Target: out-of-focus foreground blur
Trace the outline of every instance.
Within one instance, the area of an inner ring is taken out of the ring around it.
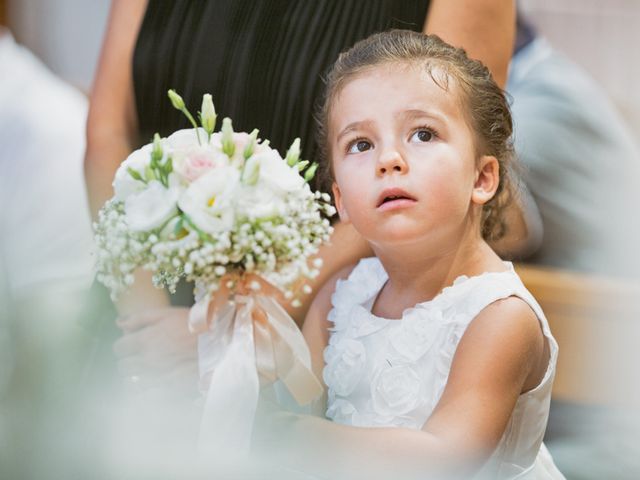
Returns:
[[[84,127],[90,89],[109,9],[109,0],[0,0],[0,23],[8,28],[0,38],[0,479],[105,478],[177,478],[196,478],[200,471],[190,455],[197,408],[153,393],[134,392],[133,401],[125,401],[119,393],[122,386],[116,371],[96,378],[95,359],[105,356],[95,339],[95,331],[84,321],[92,307],[87,294],[92,281],[91,230],[83,176]],[[608,272],[521,263],[518,272],[545,310],[561,348],[549,432],[548,446],[567,478],[640,478],[640,377],[636,369],[640,362],[640,273],[620,276]],[[552,45],[587,71],[603,89],[626,124],[637,147],[640,142],[640,58],[635,50],[640,43],[640,1],[630,0],[522,0],[519,8]],[[624,211],[608,212],[631,230],[638,230],[637,198]],[[615,194],[615,184],[608,190],[589,193],[605,198]],[[611,245],[625,245],[627,239],[612,234]],[[195,466],[193,476],[183,473],[186,465]],[[154,430],[154,417],[167,420]],[[639,246],[630,262],[638,265]],[[639,168],[640,157],[626,162]],[[621,167],[612,157],[611,169]]]

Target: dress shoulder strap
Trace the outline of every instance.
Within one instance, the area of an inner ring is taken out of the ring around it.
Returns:
[[[464,305],[469,323],[485,308],[493,302],[513,296],[520,298],[533,310],[540,323],[542,331],[549,343],[550,353],[549,366],[541,385],[546,383],[552,379],[558,354],[558,345],[551,333],[548,322],[541,307],[525,286],[510,263],[506,263],[508,270],[501,272],[489,272],[476,277],[469,278],[464,282],[466,286],[457,294],[462,296],[459,299]]]

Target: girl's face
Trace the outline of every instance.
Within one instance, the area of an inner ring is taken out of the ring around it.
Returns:
[[[329,145],[335,178],[334,191],[338,211],[343,221],[351,222],[358,231],[374,245],[399,245],[427,239],[440,242],[448,242],[457,235],[461,235],[468,223],[476,221],[478,233],[480,206],[492,197],[498,184],[498,166],[495,157],[476,158],[473,135],[467,123],[456,81],[449,81],[448,91],[437,85],[426,71],[407,65],[390,64],[376,67],[350,80],[335,98],[329,117]]]

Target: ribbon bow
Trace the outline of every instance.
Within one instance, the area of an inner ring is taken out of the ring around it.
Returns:
[[[200,332],[198,345],[201,388],[206,394],[200,434],[200,448],[208,453],[224,451],[241,456],[249,452],[253,423],[258,401],[261,380],[270,383],[281,380],[299,405],[306,405],[322,394],[323,387],[312,372],[309,350],[299,328],[285,310],[272,297],[256,294],[240,295],[236,294],[217,310],[209,328],[206,320],[211,297],[202,298],[192,309],[189,320],[192,330]]]

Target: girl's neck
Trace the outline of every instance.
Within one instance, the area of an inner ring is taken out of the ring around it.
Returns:
[[[478,236],[469,236],[458,243],[450,244],[435,254],[433,249],[422,247],[407,247],[391,249],[374,248],[389,277],[378,297],[373,308],[373,314],[387,318],[400,318],[404,310],[422,302],[429,301],[437,295],[446,287],[451,285],[460,275],[473,276],[488,271],[503,271],[505,267],[501,260],[483,239]]]

